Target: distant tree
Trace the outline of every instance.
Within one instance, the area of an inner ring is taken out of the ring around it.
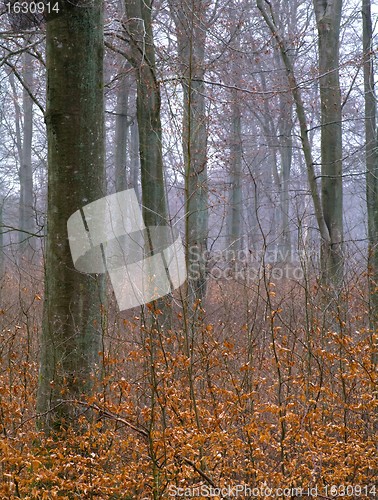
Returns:
[[[237,90],[241,85],[243,67],[242,62],[240,42],[240,29],[238,17],[239,13],[237,10],[239,6],[237,2],[233,2],[233,10],[232,29],[230,34],[230,38],[234,42],[230,44],[231,56],[231,82],[234,87],[231,91],[231,125],[230,148],[230,173],[229,177],[230,191],[229,195],[228,234],[228,242],[229,248],[236,252],[241,249],[242,243],[243,203],[242,182],[242,95]]]
[[[25,46],[25,51],[22,55],[23,66],[22,67],[22,79],[23,83],[22,94],[22,106],[20,106],[17,96],[17,90],[14,75],[11,69],[10,78],[10,82],[13,94],[13,98],[15,109],[15,117],[16,143],[18,155],[20,192],[19,201],[19,220],[18,224],[19,234],[19,243],[21,254],[28,260],[32,259],[33,248],[31,235],[35,229],[35,217],[34,206],[32,154],[33,120],[33,101],[31,95],[34,87],[33,64],[33,58]],[[30,40],[26,39],[23,45],[27,46]]]
[[[322,178],[321,193],[318,186],[312,147],[310,140],[308,121],[301,90],[296,78],[293,62],[288,53],[288,45],[282,32],[277,24],[271,3],[266,0],[256,0],[256,4],[278,45],[295,105],[300,131],[300,138],[307,170],[307,176],[317,222],[321,238],[321,253],[323,282],[338,287],[342,278],[343,266],[342,183],[341,132],[341,102],[338,65],[339,61],[339,39],[341,15],[341,0],[333,2],[314,1],[318,27],[319,51],[319,65],[321,93],[322,124],[321,147],[322,166],[321,171]]]
[[[60,13],[48,16],[47,28],[47,108],[45,117],[48,137],[48,221],[46,251],[45,296],[37,408],[39,413],[40,426],[47,431],[75,422],[77,411],[73,401],[90,393],[97,366],[101,326],[101,278],[81,273],[75,270],[70,253],[67,231],[67,219],[75,212],[88,203],[104,196],[104,136],[103,113],[103,25],[102,2],[95,0],[79,7],[69,0],[59,1]]]
[[[130,78],[127,72],[129,68],[125,65],[124,65],[119,75],[116,99],[115,135],[115,188],[117,192],[127,189],[127,149],[130,125],[129,108],[130,82]]]

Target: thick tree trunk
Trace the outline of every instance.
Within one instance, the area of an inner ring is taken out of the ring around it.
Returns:
[[[102,2],[95,0],[89,6],[79,8],[68,1],[60,2],[60,16],[52,15],[47,24],[47,103],[46,120],[48,139],[48,224],[46,251],[45,299],[38,394],[38,409],[41,427],[47,431],[75,422],[78,413],[72,401],[90,393],[99,362],[98,354],[101,331],[101,278],[80,273],[74,269],[69,246],[67,231],[67,221],[70,216],[85,205],[105,195],[104,182],[103,72],[103,47]]]
[[[330,237],[330,243],[323,244],[321,257],[325,282],[336,285],[340,284],[343,274],[343,215],[342,166],[342,134],[341,95],[339,77],[339,46],[342,0],[314,0],[314,5],[318,30],[319,63],[320,81],[321,113],[321,167],[322,181],[321,185],[323,213]]]

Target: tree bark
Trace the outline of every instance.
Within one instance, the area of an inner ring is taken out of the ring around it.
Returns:
[[[330,254],[334,243],[331,238],[329,223],[329,219],[325,220],[324,209],[317,182],[311,145],[305,109],[300,88],[296,80],[293,64],[289,55],[285,41],[275,21],[270,2],[262,0],[256,0],[257,6],[276,41],[280,50],[282,59],[295,105],[300,129],[300,137],[307,171],[307,175],[317,223],[319,230],[322,243],[322,247],[328,249],[326,253]],[[327,266],[324,278],[326,282],[334,281],[338,285],[341,269],[331,265],[335,260],[327,261]],[[332,235],[334,239],[341,235],[335,230]],[[337,206],[339,207],[340,197],[339,197]],[[269,13],[266,6],[269,6],[270,11]],[[340,241],[337,240],[337,248]],[[329,201],[329,197],[327,197],[327,204]],[[326,206],[329,212],[330,207]],[[336,167],[340,167],[339,162]],[[339,217],[339,210],[337,214]]]
[[[136,193],[138,201],[140,202],[139,175],[140,166],[139,157],[139,140],[138,125],[136,117],[135,117],[130,127],[130,134],[129,139],[130,143],[129,147],[130,155],[129,187],[134,189]]]
[[[237,92],[233,92],[232,109],[232,127],[230,151],[231,151],[230,194],[230,214],[229,218],[230,224],[230,228],[228,232],[229,236],[229,248],[235,252],[241,249],[242,245],[242,223],[243,209],[242,186],[242,148],[241,125],[241,113],[240,104],[238,100],[240,97]]]
[[[28,92],[24,86],[23,91],[23,112],[22,157],[20,163],[20,170],[19,174],[20,184],[20,196],[19,227],[23,232],[19,233],[19,240],[21,252],[28,260],[32,258],[33,254],[33,240],[29,235],[34,232],[34,213],[33,190],[32,150],[33,120],[33,102]],[[24,59],[23,76],[25,84],[31,92],[33,88],[33,62],[32,57],[27,51],[23,55]]]
[[[168,215],[164,184],[162,149],[162,135],[160,113],[161,102],[160,87],[156,74],[155,52],[152,28],[151,7],[151,0],[126,0],[125,5],[126,16],[128,20],[127,25],[128,34],[130,39],[130,50],[128,54],[129,62],[136,68],[137,90],[137,115],[139,134],[139,145],[141,172],[143,215],[146,226],[168,225]]]
[[[206,294],[207,241],[208,233],[208,192],[207,169],[207,125],[205,101],[204,66],[206,35],[207,28],[205,20],[207,4],[204,0],[196,0],[190,3],[182,3],[171,0],[170,8],[175,24],[178,43],[179,63],[181,67],[181,73],[183,93],[183,151],[185,171],[186,242],[186,258],[188,273],[188,303],[191,304],[198,299],[203,301]]]
[[[228,244],[230,249],[235,253],[242,248],[243,199],[242,186],[242,115],[240,102],[241,96],[234,88],[231,94],[231,133],[230,156],[230,183],[229,206],[229,228],[228,233],[229,239]],[[234,45],[231,54],[232,59],[231,64],[232,83],[236,88],[241,86],[241,72],[240,43],[240,35],[236,32]],[[237,25],[238,20],[234,18],[234,29],[240,29]],[[234,254],[235,264],[238,257]]]
[[[33,181],[32,158],[33,114],[33,101],[29,94],[28,90],[33,92],[33,57],[26,51],[22,54],[23,60],[23,64],[22,75],[24,84],[22,96],[22,110],[19,104],[13,71],[10,74],[10,83],[12,90],[15,109],[16,141],[19,163],[19,181],[20,185],[19,206],[19,214],[18,227],[19,227],[18,240],[20,253],[28,262],[32,258],[34,251],[33,238],[29,235],[34,232],[35,225],[34,220]],[[25,43],[26,46],[29,39]]]
[[[104,176],[103,73],[103,31],[102,2],[95,0],[87,7],[78,8],[68,1],[62,0],[59,15],[50,15],[47,24],[47,101],[46,120],[48,140],[48,223],[46,251],[45,297],[37,408],[40,415],[39,424],[46,432],[75,422],[78,414],[72,401],[90,394],[99,364],[98,354],[101,331],[101,301],[102,279],[75,271],[71,257],[67,232],[67,221],[70,216],[85,205],[105,195]]]
[[[314,6],[317,22],[318,36],[321,110],[321,170],[322,180],[321,184],[323,213],[330,237],[330,244],[323,244],[321,256],[325,281],[337,285],[341,283],[343,272],[343,201],[342,178],[342,134],[341,95],[339,77],[339,46],[342,0],[314,0]]]
[[[375,334],[378,326],[378,295],[377,291],[378,281],[378,147],[377,124],[376,116],[377,110],[376,97],[374,88],[373,35],[371,8],[370,0],[362,0],[363,36],[364,80],[365,112],[365,138],[366,184],[369,248],[368,246],[368,271],[370,304],[369,313],[369,320],[372,333],[372,365],[377,372],[378,364],[378,341]],[[378,400],[378,383],[373,383],[373,397]],[[374,430],[378,430],[377,410],[375,413]]]
[[[289,187],[293,145],[292,136],[292,130],[293,126],[292,119],[292,103],[286,95],[280,95],[280,114],[278,130],[279,134],[281,166],[280,179],[280,198],[281,232],[279,240],[279,250],[278,255],[281,261],[291,262],[291,247],[290,220],[289,216],[290,206]]]
[[[117,90],[116,116],[115,121],[115,185],[116,193],[127,189],[127,148],[129,132],[130,118],[128,117],[129,107],[129,98],[130,84],[128,76],[124,71],[120,74],[120,79]]]

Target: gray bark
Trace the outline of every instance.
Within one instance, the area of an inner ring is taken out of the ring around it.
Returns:
[[[136,193],[138,201],[140,202],[139,177],[140,166],[139,155],[139,138],[138,125],[136,116],[130,127],[129,142],[130,159],[129,166],[130,164],[129,179],[129,188],[133,188]]]
[[[20,233],[20,240],[21,249],[29,259],[32,257],[33,245],[33,241],[28,234],[34,232],[33,174],[32,167],[32,145],[33,123],[33,102],[28,92],[24,86],[23,91],[23,120],[22,155],[19,174],[20,184],[20,203],[19,226],[26,233]],[[24,52],[24,59],[23,76],[25,84],[31,92],[33,88],[33,62],[32,57],[28,52]]]
[[[341,95],[339,77],[339,46],[342,0],[314,0],[314,7],[316,16],[318,32],[321,110],[321,168],[322,180],[321,184],[323,213],[330,237],[330,244],[322,244],[322,262],[325,281],[336,285],[340,283],[343,273],[343,211],[342,168],[342,134]]]
[[[127,147],[128,141],[130,120],[128,116],[129,110],[129,98],[130,84],[128,75],[123,72],[120,74],[117,92],[116,114],[115,123],[115,188],[117,192],[127,189]]]
[[[256,0],[256,4],[272,34],[275,38],[281,53],[282,59],[295,105],[300,129],[300,138],[307,171],[307,175],[317,223],[322,241],[322,247],[328,249],[330,254],[333,245],[330,233],[330,229],[326,221],[323,211],[323,206],[317,183],[313,157],[305,109],[300,87],[296,81],[293,64],[290,57],[289,57],[285,41],[275,21],[270,2],[262,0]],[[325,270],[330,274],[326,277],[327,281],[331,280],[337,276],[336,282],[339,276],[340,268],[336,268],[331,266]],[[336,233],[333,233],[333,237],[336,237]],[[327,260],[327,263],[332,262]]]
[[[229,248],[235,252],[242,248],[242,232],[243,210],[242,175],[242,117],[240,100],[242,96],[234,89],[231,96],[231,133],[230,156],[230,172],[229,219],[229,228],[228,232],[229,240]],[[240,36],[236,33],[234,47],[232,47],[232,53],[231,72],[233,80],[232,82],[235,87],[240,87],[241,83],[241,61],[239,56],[240,52]],[[233,20],[236,24],[237,19]]]
[[[162,149],[162,135],[160,113],[161,102],[160,91],[160,86],[156,76],[155,49],[153,39],[151,12],[151,0],[126,0],[125,9],[128,20],[127,26],[130,43],[130,50],[128,54],[129,62],[136,68],[137,90],[137,115],[139,134],[139,145],[141,172],[143,215],[146,226],[152,226],[167,225],[168,221],[164,183]]]
[[[241,125],[241,112],[238,93],[234,91],[232,105],[232,122],[231,143],[230,147],[231,153],[230,194],[230,228],[228,232],[229,236],[229,248],[236,252],[242,248],[242,231],[243,209],[242,184],[242,148]]]
[[[3,220],[4,204],[5,200],[3,195],[0,195],[0,280],[2,280],[4,276],[5,272],[5,260],[4,243],[3,226],[4,222]]]
[[[207,28],[205,20],[207,4],[204,0],[196,0],[190,4],[186,2],[182,3],[172,0],[170,4],[171,14],[175,22],[181,71],[183,94],[183,147],[185,171],[186,235],[186,256],[188,272],[188,298],[190,303],[198,299],[203,301],[206,294],[206,259],[208,228],[208,197],[207,174],[207,125],[205,101],[204,66],[206,35]]]
[[[291,261],[291,246],[290,223],[289,213],[290,207],[289,187],[293,145],[292,136],[292,130],[293,126],[291,114],[292,106],[291,100],[288,101],[287,95],[280,95],[280,115],[278,128],[279,134],[281,166],[280,179],[280,211],[281,219],[279,245],[279,255],[283,261]]]
[[[33,92],[33,58],[28,52],[24,52],[23,57],[23,66],[22,75],[24,84],[22,96],[22,110],[18,102],[16,85],[14,79],[14,74],[10,73],[10,83],[12,90],[15,109],[16,141],[19,163],[19,179],[20,185],[19,208],[19,219],[18,226],[20,230],[18,234],[19,249],[24,258],[28,260],[32,258],[34,250],[33,239],[30,235],[35,231],[34,216],[33,184],[32,153],[33,119],[33,101],[29,94],[28,90]]]
[[[104,174],[103,75],[103,32],[102,5],[99,0],[95,0],[87,7],[78,8],[68,1],[60,2],[60,16],[51,15],[47,23],[47,108],[45,117],[48,137],[48,223],[46,251],[45,297],[37,408],[40,415],[39,424],[46,432],[70,424],[75,424],[78,412],[72,400],[81,399],[91,392],[99,361],[98,355],[101,327],[101,300],[102,278],[81,273],[74,269],[69,247],[67,231],[67,219],[84,205],[105,196]]]
[[[373,32],[370,0],[362,0],[363,36],[364,68],[365,123],[366,184],[368,227],[369,248],[368,249],[368,269],[370,305],[369,318],[372,331],[376,331],[378,319],[378,295],[377,291],[378,281],[378,146],[377,123],[377,106],[374,85],[373,42]],[[372,361],[375,368],[378,364],[378,340],[372,340]],[[378,398],[378,386],[376,383],[373,389],[375,398]],[[375,420],[375,427],[378,428],[378,422]]]

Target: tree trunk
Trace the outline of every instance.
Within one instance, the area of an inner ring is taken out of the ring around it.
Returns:
[[[47,99],[46,121],[48,138],[48,225],[46,250],[45,298],[37,408],[40,414],[39,423],[46,432],[75,422],[79,412],[72,401],[83,398],[90,393],[98,367],[99,359],[98,353],[101,330],[101,300],[102,278],[80,273],[74,269],[67,234],[67,221],[70,216],[85,205],[105,195],[104,178],[103,69],[103,30],[102,5],[99,0],[95,0],[87,7],[78,8],[68,1],[61,1],[59,15],[52,14],[47,23]]]
[[[129,130],[130,120],[128,116],[129,104],[129,96],[130,84],[128,74],[121,73],[117,91],[116,115],[115,124],[115,187],[116,193],[127,189],[127,149]]]
[[[4,222],[3,218],[4,208],[5,199],[3,195],[1,193],[0,195],[0,280],[2,280],[4,276],[5,272],[5,258],[4,239],[3,226]]]
[[[256,0],[256,4],[262,15],[269,29],[276,40],[277,44],[280,49],[282,59],[295,105],[300,129],[300,136],[307,172],[307,176],[314,208],[315,215],[322,242],[322,247],[332,249],[333,244],[330,235],[330,231],[323,212],[323,206],[317,183],[311,144],[309,137],[309,133],[305,109],[302,97],[301,89],[296,80],[293,64],[287,50],[287,45],[275,21],[274,14],[271,4],[266,0]],[[333,272],[323,277],[329,283],[340,270],[326,266],[325,272]]]
[[[188,303],[192,304],[197,299],[203,301],[206,294],[206,282],[208,222],[207,152],[207,125],[205,101],[204,64],[206,37],[206,2],[202,0],[196,0],[190,3],[178,3],[173,0],[170,3],[171,14],[175,22],[178,45],[180,71],[183,83],[183,148],[185,171],[186,241],[186,259],[188,271]]]
[[[155,51],[152,27],[152,5],[151,0],[125,0],[125,9],[128,20],[127,26],[130,45],[128,60],[134,67],[136,71],[137,93],[137,117],[139,137],[139,152],[141,171],[142,203],[144,222],[147,228],[158,226],[169,226],[163,168],[162,145],[162,134],[160,112],[161,104],[160,85],[156,75]],[[148,318],[153,328],[157,328],[159,323],[169,326],[171,319],[170,296],[152,302],[153,310],[152,316]],[[155,253],[152,239],[149,232],[149,239],[146,245],[148,252]],[[167,247],[170,243],[168,235],[166,241],[160,241],[161,245]],[[163,315],[158,314],[158,311],[164,311]]]
[[[33,246],[33,240],[30,236],[34,231],[33,175],[32,166],[32,145],[33,123],[33,102],[28,92],[24,86],[23,91],[23,116],[22,153],[19,176],[20,182],[20,198],[19,221],[19,227],[23,232],[19,233],[19,240],[21,252],[28,260],[32,258]],[[31,92],[33,88],[33,58],[27,51],[23,55],[24,59],[23,76],[25,85]]]
[[[292,130],[293,126],[291,112],[292,114],[292,104],[285,95],[280,95],[280,117],[279,121],[280,151],[281,164],[280,183],[280,196],[281,232],[279,240],[279,249],[278,256],[280,260],[287,262],[291,262],[291,246],[290,223],[289,213],[290,207],[289,187],[293,145],[292,136]]]
[[[18,238],[20,254],[28,261],[32,258],[34,250],[33,240],[31,236],[35,229],[34,218],[33,187],[32,154],[33,114],[33,102],[25,86],[29,91],[33,92],[33,58],[28,52],[24,52],[23,57],[23,68],[22,73],[24,85],[22,97],[22,110],[20,107],[13,72],[10,73],[9,77],[12,90],[15,109],[16,141],[19,163],[19,180],[20,184],[18,234]],[[29,40],[25,41],[26,46]]]
[[[141,172],[143,215],[146,226],[152,226],[167,225],[167,209],[164,185],[162,150],[162,135],[160,115],[161,100],[160,93],[160,86],[156,76],[155,47],[154,49],[151,13],[151,0],[126,0],[125,5],[126,14],[128,19],[128,30],[131,48],[129,55],[129,62],[136,68],[137,88],[137,116],[139,132],[139,145]]]
[[[365,147],[366,169],[366,184],[368,227],[369,249],[368,258],[369,272],[370,302],[371,306],[370,313],[370,320],[372,328],[376,328],[378,317],[378,294],[375,289],[378,285],[378,175],[378,148],[376,116],[377,110],[374,86],[373,45],[373,35],[370,0],[362,0],[363,31],[364,69],[365,122]]]
[[[339,77],[339,46],[342,0],[314,0],[314,5],[318,30],[319,65],[320,79],[321,115],[321,169],[322,179],[321,183],[323,214],[330,236],[330,243],[323,244],[321,257],[325,282],[332,283],[336,285],[340,284],[343,274],[343,211],[342,174],[342,134],[341,95]]]
[[[231,133],[230,156],[230,176],[229,215],[228,219],[229,225],[228,233],[229,239],[228,246],[235,253],[242,248],[242,234],[243,208],[242,177],[242,117],[240,101],[242,97],[238,91],[233,88],[231,96]],[[232,61],[231,66],[232,84],[237,88],[241,86],[241,68],[242,60],[239,55],[240,53],[240,35],[236,32],[234,45],[231,52]],[[237,25],[238,19],[234,18],[234,29],[240,29]],[[234,254],[235,264],[238,257]]]
[[[128,187],[134,189],[136,193],[138,201],[140,202],[139,177],[140,164],[139,159],[139,138],[138,125],[136,117],[130,127],[130,134],[129,138],[130,142],[129,146],[130,156],[130,163],[129,182]]]
[[[237,92],[233,92],[232,109],[232,127],[230,151],[231,151],[230,196],[230,214],[229,218],[230,224],[230,228],[228,232],[229,236],[229,248],[235,253],[242,248],[242,222],[243,210],[242,187],[242,148],[241,125],[241,111],[239,101],[240,97]],[[236,254],[234,257],[236,263]]]

